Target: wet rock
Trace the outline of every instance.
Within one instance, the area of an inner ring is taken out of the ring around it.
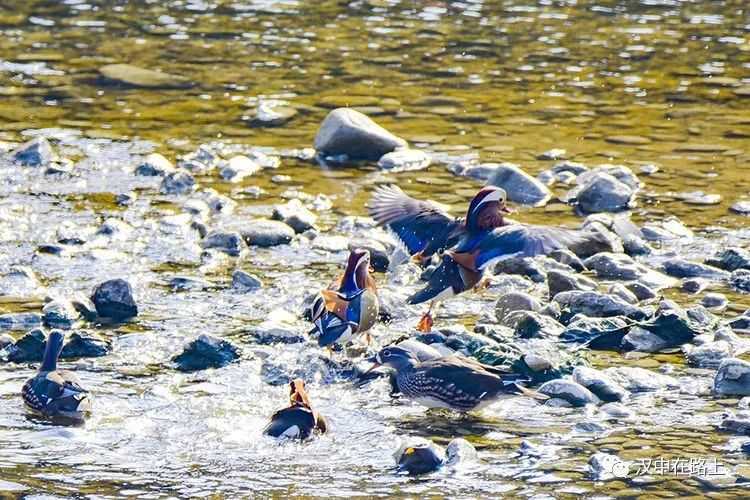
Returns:
[[[255,290],[259,289],[263,287],[263,283],[261,279],[254,275],[241,270],[235,270],[232,275],[232,286],[235,290],[243,292]]]
[[[586,259],[584,263],[588,269],[593,270],[599,278],[604,279],[631,280],[637,280],[644,284],[654,287],[664,287],[672,284],[674,280],[662,274],[634,261],[631,257],[623,254],[615,254],[607,252],[602,252]]]
[[[709,258],[704,262],[708,265],[720,268],[730,272],[739,269],[750,269],[750,251],[744,249],[739,247],[731,247],[722,251],[713,257]]]
[[[219,193],[212,189],[204,189],[199,195],[200,199],[205,202],[208,206],[212,213],[216,214],[221,213],[225,214],[232,212],[236,205],[235,201],[228,197]]]
[[[666,241],[683,238],[692,238],[694,233],[675,217],[668,217],[660,222],[658,225],[653,223],[645,224],[641,229],[641,234],[643,238],[649,241]]]
[[[473,163],[473,162],[460,161],[451,163],[447,167],[449,171],[455,175],[472,178],[478,180],[485,181],[489,179],[495,171],[497,164],[490,163],[482,164]]]
[[[711,194],[700,191],[694,191],[690,192],[680,193],[675,196],[684,202],[684,203],[694,205],[716,205],[720,203],[722,198],[719,194]]]
[[[0,331],[22,331],[41,326],[42,324],[42,316],[37,313],[8,313],[4,314],[0,314]]]
[[[203,279],[186,276],[173,276],[166,281],[168,287],[175,291],[197,291],[206,290],[212,288],[212,284],[208,281]]]
[[[521,292],[510,292],[498,298],[495,307],[495,314],[498,321],[502,324],[506,325],[505,321],[510,312],[519,311],[538,311],[542,306],[540,301],[531,295]]]
[[[742,215],[750,215],[750,201],[737,201],[730,206],[730,211]]]
[[[498,164],[492,174],[489,178],[487,184],[503,188],[506,192],[509,201],[521,204],[536,206],[544,206],[550,199],[552,194],[548,187],[522,170],[516,165],[508,163]]]
[[[71,329],[79,318],[79,314],[71,302],[63,299],[58,299],[45,304],[42,310],[43,315],[42,319],[45,326],[52,328]]]
[[[571,380],[563,379],[558,379],[545,382],[537,391],[556,399],[560,399],[575,407],[582,407],[588,404],[598,404],[600,401],[593,393],[581,385]]]
[[[241,233],[248,246],[271,247],[289,243],[293,239],[295,232],[289,225],[279,221],[260,219],[248,221],[241,230]]]
[[[679,388],[679,384],[677,380],[670,376],[661,374],[639,367],[622,367],[611,367],[604,370],[605,374],[609,375],[613,380],[630,392],[647,392],[654,391],[666,388]]]
[[[113,279],[104,282],[96,286],[93,292],[91,299],[95,306],[99,316],[112,319],[116,321],[123,321],[138,315],[138,309],[132,294],[132,289],[129,283],[122,279]]]
[[[205,174],[217,167],[221,160],[219,156],[209,146],[201,145],[197,150],[181,157],[178,163],[178,167],[186,170],[192,173],[199,174]]]
[[[113,218],[108,218],[97,230],[95,235],[106,236],[115,239],[123,239],[129,236],[133,231],[133,227],[121,220]]]
[[[384,155],[393,151],[407,146],[406,141],[394,135],[377,124],[365,115],[350,108],[338,108],[330,112],[321,124],[314,141],[314,147],[320,153],[326,155],[344,155],[353,160],[359,159],[377,161]]]
[[[626,478],[630,472],[630,466],[628,462],[623,461],[615,455],[604,453],[596,453],[588,460],[588,470],[591,480],[596,481],[607,481],[617,479]]]
[[[707,308],[712,309],[722,310],[727,307],[729,302],[727,298],[724,294],[718,293],[707,293],[702,297],[701,301],[701,305]]]
[[[698,325],[703,328],[710,329],[714,327],[718,321],[717,317],[715,316],[703,306],[697,305],[686,310],[688,317]]]
[[[587,269],[586,268],[581,259],[575,254],[571,251],[566,249],[558,249],[560,250],[555,250],[549,253],[549,257],[560,263],[570,267],[577,272],[581,272]]]
[[[579,366],[574,369],[572,376],[573,381],[574,381],[587,389],[602,401],[608,402],[621,401],[627,397],[628,393],[622,386],[605,373],[603,371],[584,366]]]
[[[614,283],[616,284],[611,285],[607,292],[611,295],[616,296],[627,302],[631,304],[638,304],[638,298],[627,288],[623,284],[619,283]]]
[[[176,171],[166,175],[163,179],[160,188],[160,193],[165,194],[185,194],[193,192],[195,188],[195,178],[190,173],[183,171]]]
[[[211,210],[207,203],[205,201],[198,199],[188,199],[183,205],[183,210],[189,214],[197,216],[197,218],[204,219],[210,214]]]
[[[382,156],[378,162],[378,167],[385,170],[396,172],[419,170],[426,168],[430,165],[431,159],[426,153],[420,150],[412,149],[401,149],[388,153]]]
[[[13,346],[9,346],[6,350],[6,356],[8,361],[17,363],[36,362],[42,361],[46,344],[46,338],[42,329],[34,329],[19,339]]]
[[[744,435],[750,435],[750,412],[746,411],[742,411],[735,414],[731,412],[725,415],[720,425],[720,429],[726,431]]]
[[[511,323],[515,325],[515,336],[522,338],[557,338],[565,327],[552,318],[533,311],[526,310],[522,311],[517,311],[505,316],[506,322]]]
[[[623,348],[629,350],[637,350],[643,352],[656,352],[665,348],[679,346],[692,341],[696,336],[708,333],[705,329],[689,318],[686,312],[680,308],[666,309],[661,304],[654,317],[631,328],[623,339]]]
[[[312,248],[329,252],[342,252],[347,250],[349,242],[346,237],[337,235],[316,235],[312,243]]]
[[[175,168],[171,161],[159,153],[151,153],[138,165],[134,171],[134,175],[145,176],[164,176],[175,171]]]
[[[701,278],[688,278],[683,280],[681,285],[681,289],[687,293],[696,294],[702,291],[709,286],[711,282],[705,279]]]
[[[100,357],[108,355],[111,351],[111,343],[93,335],[85,334],[75,332],[70,335],[68,340],[65,344],[60,355],[60,359],[70,359],[81,358]]]
[[[44,291],[40,282],[32,269],[25,266],[15,266],[10,269],[8,273],[0,277],[0,296],[29,297],[40,295]]]
[[[623,251],[627,254],[631,256],[649,255],[653,253],[653,248],[640,237],[635,235],[627,235],[622,238]]]
[[[172,358],[172,361],[176,364],[176,368],[180,371],[187,372],[202,370],[210,368],[219,368],[227,365],[236,360],[240,357],[240,349],[228,341],[220,338],[205,334],[202,334],[194,340],[187,344],[182,353]]]
[[[611,175],[604,173],[599,173],[586,179],[585,183],[571,190],[567,195],[568,202],[575,204],[583,213],[610,212],[616,212],[630,209],[633,203],[634,190]]]
[[[736,358],[730,358],[722,361],[718,369],[714,379],[713,390],[715,394],[719,395],[750,396],[750,363]]]
[[[735,288],[741,291],[746,292],[750,292],[750,270],[744,269],[737,269],[731,273],[730,280],[730,284]]]
[[[727,280],[730,275],[728,272],[703,264],[675,257],[665,260],[662,264],[662,269],[669,275],[679,278],[687,278],[698,277],[713,280]]]
[[[591,317],[601,317],[624,316],[632,319],[639,320],[645,319],[648,315],[643,310],[624,301],[619,297],[608,295],[593,291],[576,291],[561,292],[556,294],[553,300],[559,303],[562,309],[570,314],[584,314]]]
[[[215,249],[232,256],[239,256],[243,248],[243,237],[237,232],[212,231],[206,235],[202,242],[202,247],[206,249]]]
[[[7,334],[0,334],[0,356],[2,356],[2,351],[14,345],[15,344],[15,340],[14,339],[11,335]]]
[[[545,281],[546,273],[541,267],[536,259],[530,258],[515,257],[500,260],[495,266],[493,270],[493,274],[498,275],[518,275],[525,276],[537,283],[541,283]]]
[[[556,163],[551,169],[552,172],[556,174],[563,173],[571,173],[577,176],[589,171],[588,167],[581,163],[568,160]]]
[[[637,281],[632,281],[634,282],[626,284],[625,286],[639,301],[655,299],[657,297],[656,293],[650,288],[646,285]]]
[[[251,176],[261,170],[261,165],[244,155],[238,155],[231,158],[220,168],[219,173],[222,179],[235,183],[241,181],[246,177]]]
[[[302,233],[310,229],[315,228],[315,224],[317,217],[314,213],[305,207],[299,199],[293,199],[283,205],[275,205],[271,219],[281,221],[288,225],[297,233]]]
[[[551,299],[561,292],[572,291],[589,291],[594,290],[598,287],[597,283],[583,276],[560,271],[551,271],[547,273],[547,277],[549,296]]]
[[[687,361],[689,365],[704,368],[717,368],[723,360],[732,356],[733,352],[732,346],[726,341],[720,340],[721,341],[709,342],[699,346],[695,346],[688,344],[683,347],[683,352],[685,353]]]
[[[567,326],[560,336],[561,340],[568,342],[588,342],[592,340],[608,334],[620,334],[624,335],[631,323],[624,318],[619,317],[601,318],[591,318],[584,315],[580,315],[575,317]],[[618,347],[621,342],[621,337],[617,343]]]
[[[55,158],[54,152],[48,140],[43,137],[35,137],[35,138],[21,145],[12,152],[12,158],[15,163],[25,166],[32,167],[48,166]]]
[[[285,325],[267,322],[249,329],[247,333],[255,342],[262,345],[281,344],[292,344],[305,342],[305,337],[294,329]]]
[[[191,87],[193,83],[183,77],[158,71],[142,68],[128,64],[109,64],[99,68],[99,72],[106,81],[113,82],[122,85],[134,87],[151,88],[161,88],[170,89]]]
[[[287,123],[297,116],[298,112],[295,108],[281,105],[277,103],[267,102],[260,102],[257,107],[255,116],[250,122],[251,127],[276,127],[281,126]]]

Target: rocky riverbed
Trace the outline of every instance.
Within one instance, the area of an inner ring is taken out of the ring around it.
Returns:
[[[750,121],[747,117],[749,50],[746,12],[730,2],[525,2],[308,2],[249,2],[21,3],[0,14],[0,404],[0,496],[90,497],[249,496],[255,494],[315,497],[366,495],[547,498],[693,495],[732,498],[747,496],[750,418],[748,384],[750,261],[747,224]],[[459,216],[479,187],[489,182],[506,188],[518,221],[595,229],[608,237],[613,251],[556,252],[544,258],[499,263],[488,288],[444,303],[431,336],[413,330],[424,308],[403,304],[431,271],[409,263],[393,238],[367,218],[366,204],[375,186],[394,182],[414,197],[436,200]],[[310,338],[304,312],[312,295],[339,274],[351,246],[369,248],[384,310],[373,334],[377,346],[408,338],[521,371],[551,400],[542,404],[520,397],[496,403],[467,418],[391,398],[388,379],[362,380],[367,348],[360,342],[331,357]],[[19,390],[36,369],[46,334],[54,329],[66,332],[62,360],[94,394],[93,414],[84,427],[58,427],[26,415]],[[328,419],[331,432],[309,443],[277,443],[260,435],[271,414],[287,402],[289,378],[304,377],[316,408]],[[447,456],[456,437],[472,443],[477,452],[426,477],[398,474],[393,452],[421,439],[433,440]]]

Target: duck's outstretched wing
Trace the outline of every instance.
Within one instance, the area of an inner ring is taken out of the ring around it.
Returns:
[[[497,228],[486,235],[477,247],[478,251],[475,262],[476,268],[482,270],[492,262],[506,258],[519,257],[530,257],[547,254],[555,250],[579,246],[584,243],[591,236],[589,232],[574,229],[520,224],[513,224]]]
[[[377,187],[369,204],[369,212],[379,225],[385,226],[392,230],[406,247],[411,256],[420,252],[425,256],[429,256],[438,251],[454,246],[461,234],[462,222],[452,217],[432,202],[418,200],[407,195],[398,187],[394,185]]]

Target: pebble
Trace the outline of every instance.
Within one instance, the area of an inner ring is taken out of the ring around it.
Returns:
[[[575,290],[582,291],[590,291],[595,290],[599,287],[596,282],[585,277],[571,273],[560,271],[549,271],[547,274],[547,281],[550,300],[558,294],[562,292]]]
[[[563,379],[559,379],[546,382],[539,387],[538,392],[556,399],[560,399],[575,407],[582,407],[591,404],[597,404],[601,401],[594,394],[583,386],[571,380]]]
[[[714,292],[712,293],[708,293],[703,296],[701,300],[701,305],[709,309],[722,310],[728,306],[729,302],[727,298],[724,294]]]
[[[654,391],[666,388],[679,388],[679,384],[677,380],[670,376],[661,374],[639,367],[629,367],[622,366],[618,367],[609,367],[603,371],[628,391],[631,392],[645,392]]]
[[[195,178],[189,172],[181,171],[176,171],[166,175],[163,179],[160,188],[160,193],[165,194],[185,194],[193,192],[195,189]]]
[[[295,233],[302,233],[310,229],[314,229],[317,216],[303,205],[301,201],[297,199],[293,199],[285,204],[274,206],[271,218],[274,220],[282,221],[293,229]]]
[[[41,314],[28,312],[26,313],[10,313],[0,314],[0,331],[22,331],[37,327],[42,325],[42,318]]]
[[[288,225],[282,222],[278,221],[262,219],[257,219],[247,222],[241,230],[241,234],[248,246],[271,247],[290,243],[295,234],[294,230]]]
[[[537,159],[543,161],[551,161],[560,160],[564,159],[567,152],[565,149],[553,148],[536,156]]]
[[[257,107],[255,116],[250,121],[250,125],[254,127],[276,127],[284,125],[297,116],[298,112],[294,107],[280,105],[276,103],[260,102]]]
[[[382,155],[377,164],[381,169],[393,172],[398,172],[420,170],[427,168],[431,163],[431,159],[424,151],[413,149],[401,149]]]
[[[253,175],[262,169],[261,165],[244,155],[238,155],[231,158],[220,168],[219,173],[222,179],[235,183],[242,181],[245,178]]]
[[[497,165],[488,180],[487,184],[503,188],[506,192],[509,201],[516,203],[538,207],[546,205],[551,198],[552,194],[548,187],[524,171],[516,165],[507,163]]]
[[[243,236],[238,232],[211,231],[206,235],[202,242],[202,247],[205,249],[215,249],[225,253],[231,256],[239,256],[243,248]]]
[[[255,275],[241,270],[235,270],[232,275],[232,288],[238,291],[245,292],[259,289],[263,287],[263,281]]]
[[[509,324],[513,324],[515,329],[515,336],[521,338],[557,338],[561,334],[565,327],[553,318],[530,310],[519,310],[506,315],[504,323]]]
[[[750,201],[737,201],[730,206],[730,211],[738,214],[745,215],[750,215]]]

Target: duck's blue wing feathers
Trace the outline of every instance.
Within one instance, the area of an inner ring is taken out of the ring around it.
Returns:
[[[479,270],[484,269],[492,260],[515,257],[531,257],[550,253],[555,250],[566,248],[579,244],[586,239],[586,234],[580,230],[520,224],[513,224],[493,229],[482,241],[478,246],[478,253],[476,259],[476,265]]]
[[[460,221],[452,217],[431,202],[418,200],[407,195],[397,186],[380,186],[375,192],[369,205],[369,211],[371,215],[378,223],[391,229],[403,243],[411,255],[422,252],[426,257],[440,250],[452,247],[457,242],[461,232],[462,225]]]

